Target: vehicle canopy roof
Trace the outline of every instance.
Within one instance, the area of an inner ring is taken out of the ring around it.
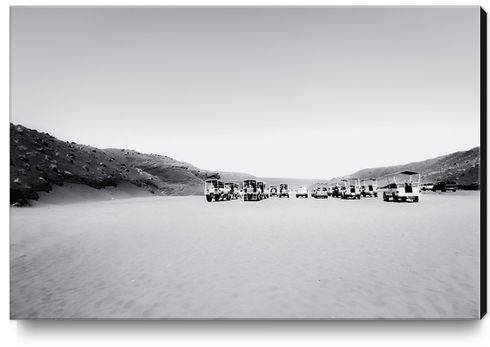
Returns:
[[[398,174],[411,175],[419,174],[421,173],[417,172],[405,170],[406,171],[401,171],[393,173],[392,175],[400,175]]]
[[[346,183],[351,181],[355,181],[359,182],[359,178],[354,177],[350,177],[350,178],[343,179],[340,181],[345,182],[346,182]]]
[[[214,179],[216,178],[212,179],[207,179],[204,181],[208,183],[217,182],[222,182],[218,179]]]

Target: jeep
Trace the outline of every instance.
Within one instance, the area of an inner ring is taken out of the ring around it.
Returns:
[[[311,192],[312,197],[317,198],[324,198],[322,199],[328,198],[328,191],[327,187],[323,186],[319,187],[317,187]]]
[[[391,198],[394,202],[411,200],[418,203],[420,194],[420,181],[421,177],[420,173],[415,172],[411,171],[402,171],[392,174],[391,178],[387,175],[387,179],[389,183],[385,188],[384,186],[383,199],[385,201],[389,201]]]
[[[284,197],[290,198],[289,197],[289,189],[288,184],[280,184],[279,193],[279,198]]]
[[[368,178],[370,179],[365,179],[361,180],[361,185],[360,190],[363,197],[369,196],[370,197],[377,197],[378,193],[377,192],[378,187],[377,186],[377,180],[374,178]]]
[[[258,181],[253,179],[243,180],[243,195],[244,201],[258,201],[262,200],[262,196],[261,193],[258,188]]]
[[[361,195],[360,188],[360,183],[358,178],[348,178],[350,179],[345,179],[341,180],[340,193],[341,199],[354,198],[360,199]]]
[[[307,198],[308,198],[308,191],[306,187],[304,186],[300,186],[300,187],[296,189],[296,198],[299,198],[301,196]]]
[[[439,182],[434,185],[431,189],[434,193],[435,192],[438,190],[440,190],[442,192],[450,191],[454,192],[457,190],[457,186],[456,182],[451,181],[447,181],[445,182]]]
[[[229,194],[230,190],[223,181],[216,179],[207,179],[205,182],[204,194],[208,202],[210,202],[214,199],[216,201],[225,200],[229,200]]]

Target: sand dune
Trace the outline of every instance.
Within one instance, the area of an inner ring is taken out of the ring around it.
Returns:
[[[72,318],[127,319],[132,318],[155,319],[258,319],[377,319],[476,319],[479,315],[479,192],[458,192],[448,194],[424,194],[420,203],[387,203],[379,199],[344,200],[286,199],[273,198],[260,202],[231,201],[207,203],[203,197],[144,197],[87,202],[89,198],[70,204],[39,203],[35,208],[11,208],[11,315],[12,319]]]

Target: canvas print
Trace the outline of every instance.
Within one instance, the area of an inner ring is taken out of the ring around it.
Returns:
[[[479,7],[45,7],[14,6],[10,18],[10,318],[16,320],[41,319],[137,319],[147,320],[208,319],[305,319],[326,320],[357,319],[478,319],[482,316],[481,213],[482,182],[481,141],[481,64],[482,26],[487,17]]]

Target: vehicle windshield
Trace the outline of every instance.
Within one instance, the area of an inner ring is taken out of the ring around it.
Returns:
[[[244,183],[244,187],[247,188],[255,188],[256,184],[256,182],[252,181],[245,181]]]
[[[206,181],[205,184],[206,182],[206,187],[209,188],[216,188],[217,186],[217,182],[215,181]]]

